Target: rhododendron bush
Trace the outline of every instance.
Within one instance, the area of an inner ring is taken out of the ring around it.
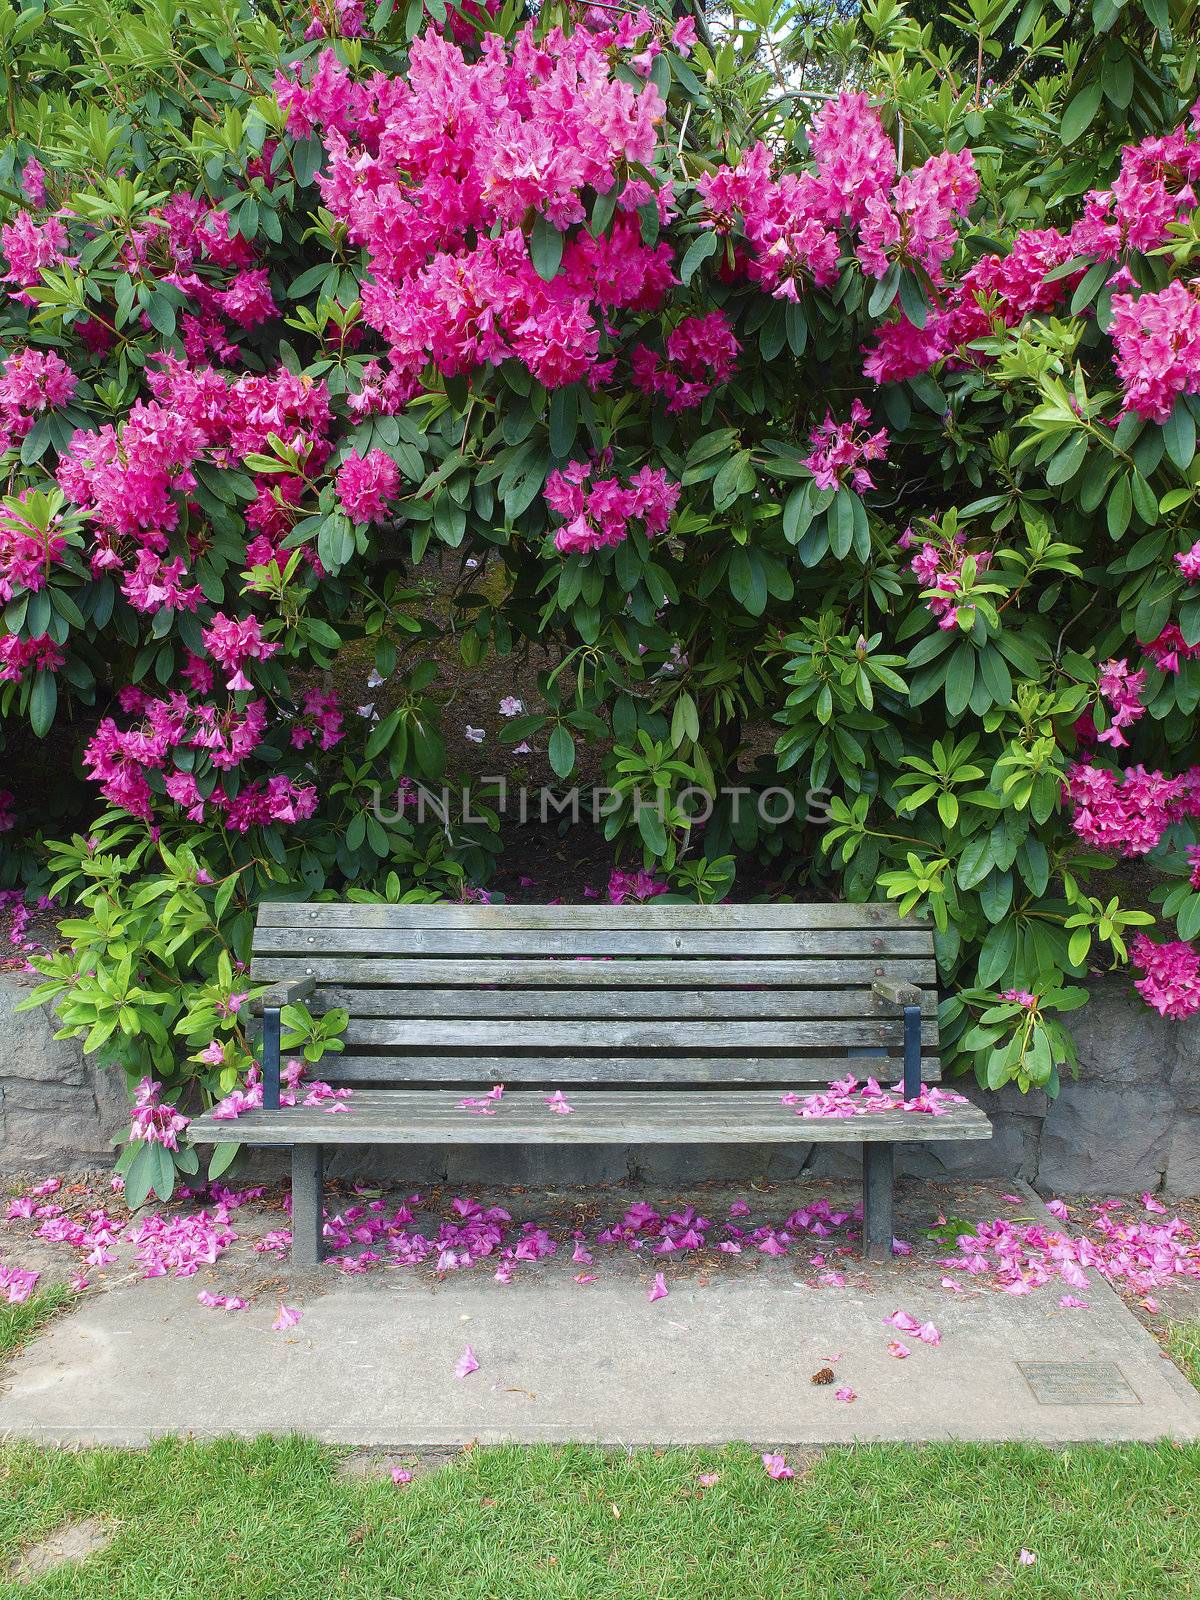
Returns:
[[[1190,3],[1098,0],[1083,19],[1035,0],[946,42],[895,0],[805,31],[788,7],[736,6],[719,20],[628,6],[338,5],[121,10],[92,30],[74,7],[28,3],[10,17],[14,129],[1,157],[0,720],[4,881],[72,903],[65,950],[39,960],[65,1025],[142,1082],[142,1134],[245,1083],[254,1051],[240,1018],[249,927],[263,895],[483,895],[505,844],[498,811],[446,826],[373,799],[454,778],[461,745],[446,668],[485,673],[500,659],[545,669],[503,736],[569,783],[589,745],[618,800],[604,824],[618,859],[684,895],[736,894],[739,865],[766,864],[779,892],[891,899],[936,923],[948,1050],[987,1084],[1056,1087],[1088,973],[1124,965],[1148,1005],[1171,1019],[1200,1010],[1200,518],[1200,138]],[[36,741],[54,741],[70,806],[20,781]],[[318,1057],[332,1035],[307,1015],[295,1023]],[[77,828],[67,845],[42,813],[57,804]]]

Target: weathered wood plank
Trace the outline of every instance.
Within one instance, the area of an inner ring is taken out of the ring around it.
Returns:
[[[723,1084],[728,1083],[825,1086],[852,1071],[861,1079],[871,1074],[881,1081],[899,1083],[903,1062],[899,1051],[885,1057],[839,1055],[793,1051],[767,1057],[742,1053],[733,1056],[561,1055],[485,1057],[479,1054],[443,1055],[327,1055],[313,1070],[313,1075],[333,1084],[390,1084],[453,1083],[461,1085],[463,1093],[477,1093],[495,1083],[667,1085]],[[922,1055],[922,1078],[927,1083],[941,1081],[940,1059],[935,1055]]]
[[[702,957],[893,956],[930,956],[932,935],[921,927],[816,930],[806,929],[764,931],[694,928],[680,931],[618,928],[521,930],[492,926],[485,929],[427,928],[404,930],[313,926],[298,929],[258,925],[254,935],[254,954],[394,956],[408,958],[443,955],[462,957],[607,955]]]
[[[415,1019],[419,1018],[496,1019],[629,1020],[663,1018],[677,1020],[766,1019],[879,1019],[880,1012],[868,988],[808,989],[702,989],[698,990],[634,989],[513,989],[497,987],[436,989],[400,987],[371,989],[321,988],[310,1003],[315,1010],[345,1006],[351,1013],[353,1029],[358,1020],[372,1018]],[[937,993],[924,989],[920,1002],[924,1016],[936,1016]]]
[[[681,904],[648,903],[615,905],[605,902],[553,905],[504,904],[466,905],[453,902],[395,905],[380,903],[263,901],[257,918],[261,926],[330,928],[506,930],[625,929],[805,929],[910,928],[927,926],[917,918],[903,918],[891,903],[850,904],[846,902]]]
[[[614,990],[627,987],[743,988],[757,991],[776,986],[827,988],[867,986],[882,975],[928,987],[936,985],[936,967],[930,958],[893,956],[877,958],[744,961],[737,959],[618,959],[600,962],[589,959],[536,959],[404,960],[355,956],[324,956],[319,952],[314,955],[257,954],[250,970],[256,981],[272,981],[313,976],[319,985],[340,985],[331,992],[341,995],[361,992],[348,985],[462,986],[463,991],[470,987],[554,986]],[[327,1005],[349,1005],[347,998],[328,999]]]
[[[195,1143],[221,1142],[232,1137],[251,1145],[323,1144],[687,1143],[915,1141],[989,1138],[992,1130],[985,1114],[974,1106],[952,1107],[944,1116],[932,1117],[921,1113],[884,1112],[853,1118],[803,1119],[782,1102],[777,1091],[679,1091],[639,1094],[616,1091],[574,1091],[570,1096],[571,1116],[552,1113],[541,1093],[507,1092],[493,1116],[477,1116],[459,1108],[454,1091],[418,1090],[355,1095],[345,1113],[331,1114],[317,1107],[251,1112],[231,1123],[206,1117],[193,1122],[188,1133]]]
[[[727,1052],[740,1049],[795,1051],[804,1048],[882,1047],[895,1049],[903,1044],[903,1022],[894,1019],[817,1021],[643,1020],[596,1019],[591,1021],[459,1019],[439,1017],[409,1020],[361,1019],[352,1022],[352,1042],[358,1046],[413,1052],[433,1048],[476,1050],[483,1054],[498,1054],[507,1050],[636,1052],[660,1050]],[[938,1036],[936,1021],[922,1024],[922,1045],[936,1045]]]

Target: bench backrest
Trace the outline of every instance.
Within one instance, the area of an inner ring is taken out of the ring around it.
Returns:
[[[823,1083],[847,1073],[900,1076],[903,1021],[874,1002],[870,987],[878,977],[911,982],[922,989],[922,1078],[938,1080],[935,965],[931,929],[883,904],[669,905],[510,905],[306,903],[264,902],[260,907],[254,941],[253,978],[271,981],[312,976],[318,985],[310,1010],[344,1006],[351,1012],[343,1055],[325,1055],[319,1073],[330,1082],[377,1086],[420,1083]]]

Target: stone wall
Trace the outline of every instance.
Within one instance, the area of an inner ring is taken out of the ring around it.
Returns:
[[[1080,1079],[1066,1082],[1056,1102],[1009,1088],[997,1094],[955,1083],[990,1113],[995,1131],[991,1142],[920,1146],[902,1153],[901,1170],[931,1176],[1026,1178],[1047,1194],[1162,1192],[1175,1196],[1200,1195],[1200,1018],[1183,1024],[1164,1021],[1148,1011],[1122,981],[1095,983],[1091,1003],[1073,1016],[1080,1059]],[[0,1173],[60,1173],[106,1165],[112,1158],[112,1137],[128,1124],[128,1107],[117,1074],[93,1070],[76,1041],[55,1041],[53,1021],[45,1011],[15,1012],[35,980],[0,972]],[[762,1147],[521,1148],[421,1147],[384,1151],[348,1150],[330,1170],[423,1183],[446,1180],[460,1184],[590,1182],[636,1177],[675,1185],[708,1177],[783,1179],[810,1169],[816,1176],[844,1169],[852,1154],[840,1147],[791,1145]],[[284,1170],[280,1157],[248,1152],[254,1171],[267,1177]]]
[[[62,1173],[110,1165],[114,1158],[113,1135],[128,1126],[129,1110],[124,1085],[118,1074],[94,1068],[82,1055],[80,1041],[55,1039],[56,1020],[46,1007],[18,1013],[17,1008],[41,978],[0,971],[0,1171],[43,1174]]]

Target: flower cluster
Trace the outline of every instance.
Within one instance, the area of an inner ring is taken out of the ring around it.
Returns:
[[[650,537],[665,532],[680,494],[680,486],[668,478],[664,470],[644,466],[623,484],[618,477],[594,478],[594,465],[572,460],[563,471],[554,470],[546,481],[545,498],[548,507],[566,520],[554,536],[555,547],[562,553],[588,554],[595,550],[618,545],[627,537],[631,522],[637,519]]]
[[[0,637],[0,683],[21,681],[27,672],[57,672],[66,659],[61,648],[46,634],[28,637],[8,634]]]
[[[613,53],[654,37],[654,19],[640,12],[617,31],[553,30],[540,40],[528,25],[506,45],[497,33],[486,33],[479,59],[470,63],[453,39],[430,30],[412,42],[407,77],[355,81],[330,51],[322,53],[309,79],[279,74],[275,88],[291,132],[301,138],[320,128],[329,157],[319,180],[326,205],[368,255],[371,274],[362,291],[363,317],[387,342],[391,367],[414,392],[420,372],[431,360],[448,377],[516,358],[548,389],[589,378],[599,358],[601,328],[592,309],[653,308],[673,282],[670,246],[642,244],[636,210],[655,196],[644,179],[624,182],[612,231],[597,239],[585,232],[562,242],[551,273],[536,254],[527,226],[564,234],[585,219],[583,192],[610,195],[628,166],[652,167],[664,102],[652,83],[637,87],[616,73]]]
[[[1146,1002],[1163,1016],[1181,1020],[1200,1011],[1200,951],[1186,941],[1155,943],[1143,934],[1138,934],[1131,947],[1131,961],[1146,974],[1135,982],[1135,986]]]
[[[190,1119],[178,1112],[175,1106],[161,1102],[162,1085],[147,1077],[142,1079],[134,1095],[134,1110],[128,1137],[132,1141],[143,1141],[162,1145],[165,1149],[173,1151],[178,1148],[178,1134],[186,1129]]]
[[[716,388],[728,382],[733,375],[741,347],[725,314],[715,309],[706,315],[685,317],[666,337],[664,362],[649,346],[639,345],[634,350],[631,361],[633,382],[643,393],[664,396],[668,412],[680,412],[698,405]]]
[[[852,403],[850,420],[836,424],[831,413],[827,413],[825,421],[812,431],[810,438],[810,452],[804,461],[819,489],[830,489],[849,482],[856,491],[864,492],[874,487],[872,478],[864,463],[885,460],[889,439],[888,430],[882,427],[873,433],[867,431],[871,418],[870,413],[859,399]]]
[[[941,537],[938,543],[925,542],[910,563],[910,568],[922,586],[930,611],[937,618],[939,629],[949,630],[959,625],[960,614],[973,609],[959,605],[958,598],[963,588],[963,566],[969,556],[973,561],[977,575],[989,568],[992,558],[991,551],[969,552],[966,547],[966,535],[960,531],[949,538]],[[906,529],[899,542],[902,548],[910,548],[915,541],[911,529]]]
[[[822,104],[809,134],[816,171],[772,177],[772,153],[761,143],[748,151],[736,168],[720,167],[698,179],[697,188],[706,206],[706,223],[723,235],[732,232],[737,217],[752,251],[747,274],[777,298],[797,300],[807,285],[824,286],[836,281],[841,247],[838,230],[843,226],[856,235],[856,254],[865,272],[882,279],[893,265],[921,269],[936,283],[957,244],[957,221],[966,215],[979,190],[971,152],[942,152],[896,179],[896,153],[866,95],[844,93]]]
[[[65,361],[56,353],[28,347],[10,352],[0,375],[0,456],[27,437],[38,417],[50,410],[65,406],[75,394],[78,380]]]
[[[1177,820],[1200,817],[1200,767],[1193,767],[1175,779],[1137,764],[1119,773],[1087,763],[1078,763],[1069,768],[1065,787],[1075,833],[1095,848],[1125,856],[1145,856],[1158,845],[1166,829]]]
[[[1118,747],[1128,746],[1128,741],[1123,730],[1137,722],[1146,713],[1140,697],[1148,676],[1145,668],[1131,672],[1125,659],[1113,659],[1106,663],[1100,671],[1098,682],[1099,692],[1109,706],[1109,726],[1098,735],[1099,741]]]
[[[223,816],[227,830],[245,833],[251,826],[300,820],[314,814],[317,800],[316,788],[279,774],[226,789],[215,777],[206,777],[203,768],[230,771],[248,758],[262,741],[267,722],[266,703],[251,699],[242,711],[191,702],[181,691],[154,700],[133,689],[122,696],[123,708],[142,719],[123,732],[111,717],[103,718],[83,754],[84,767],[109,801],[150,822],[153,794],[162,794],[181,807],[190,820],[200,823],[211,814]],[[187,765],[174,766],[174,751],[187,752]]]
[[[1194,211],[1200,167],[1200,141],[1182,126],[1164,137],[1148,139],[1123,151],[1121,169],[1110,190],[1089,192],[1082,215],[1067,233],[1051,228],[1018,232],[1007,254],[987,254],[947,289],[919,329],[904,314],[881,327],[866,352],[865,375],[880,384],[912,377],[947,357],[965,360],[972,343],[1058,305],[1078,282],[1086,267],[1064,273],[1059,270],[1080,257],[1121,263],[1129,253],[1150,253],[1168,239],[1170,224]],[[1200,302],[1195,285],[1173,280],[1163,290],[1113,295],[1111,336],[1126,409],[1160,423],[1167,421],[1178,396],[1200,392]],[[881,219],[878,249],[874,238],[863,266],[879,275],[888,262],[887,245],[898,238],[896,221]],[[939,233],[931,252],[947,260],[954,244],[947,230]],[[1112,281],[1125,289],[1135,281],[1123,265]],[[956,174],[960,188],[970,191],[965,174]]]
[[[1176,279],[1160,291],[1112,296],[1112,334],[1117,372],[1125,389],[1125,408],[1161,424],[1168,419],[1179,396],[1200,393],[1200,292]]]
[[[21,589],[34,594],[45,586],[53,566],[62,562],[67,548],[67,538],[56,522],[44,530],[13,507],[0,505],[0,604],[6,603]]]
[[[399,491],[400,477],[398,466],[386,452],[374,447],[364,456],[351,453],[338,469],[336,476],[336,490],[338,502],[344,512],[356,523],[379,523],[386,518],[388,501],[395,499]]]

